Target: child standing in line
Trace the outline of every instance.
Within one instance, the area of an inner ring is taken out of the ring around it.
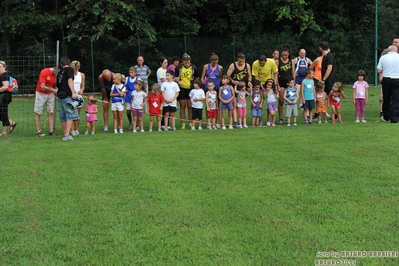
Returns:
[[[138,124],[141,130],[141,132],[145,132],[144,129],[142,117],[143,113],[143,108],[146,104],[147,102],[147,98],[146,100],[147,95],[145,91],[145,84],[142,80],[137,80],[135,83],[135,89],[132,93],[132,99],[131,104],[133,116],[133,133],[136,133]]]
[[[164,101],[163,110],[165,131],[168,131],[168,123],[169,115],[171,118],[173,131],[176,131],[175,122],[175,114],[176,110],[177,102],[176,100],[179,94],[180,89],[178,84],[174,81],[174,71],[170,70],[167,70],[166,75],[166,82],[162,82],[161,89]]]
[[[250,95],[251,107],[252,123],[252,127],[258,126],[260,122],[262,114],[262,110],[263,100],[264,99],[261,88],[261,84],[259,80],[254,80],[253,83],[253,87],[251,90]]]
[[[89,128],[91,125],[91,134],[94,135],[95,133],[95,125],[97,120],[98,106],[96,105],[97,99],[93,96],[92,95],[88,97],[88,103],[85,108],[86,118],[85,117],[86,122],[86,126],[85,135],[88,135]]]
[[[308,68],[305,71],[306,78],[302,81],[300,89],[301,93],[302,105],[304,109],[303,112],[303,116],[305,124],[309,124],[310,125],[312,124],[313,110],[315,107],[315,96],[316,94],[314,84],[313,75],[314,77],[314,72],[313,70]]]
[[[327,125],[328,122],[327,117],[327,113],[328,103],[327,98],[328,98],[326,93],[324,90],[324,84],[321,82],[317,82],[315,86],[316,94],[316,111],[318,115],[318,124],[322,124],[322,122],[321,120],[323,115],[324,120]]]
[[[208,90],[206,94],[206,98],[205,103],[206,101],[207,116],[208,124],[207,128],[210,130],[214,129],[215,130],[217,129],[216,125],[217,113],[217,92],[213,89],[215,89],[215,86],[214,81],[208,79],[207,84]]]
[[[161,131],[161,117],[160,119],[161,112],[163,108],[163,97],[161,93],[161,86],[157,83],[155,83],[151,88],[151,92],[148,97],[149,112],[150,118],[149,128],[149,132],[152,132],[152,128],[153,124],[154,116],[156,117],[158,124],[158,131]]]
[[[233,129],[232,123],[233,117],[232,118],[233,112],[233,99],[235,96],[233,89],[229,84],[231,78],[227,75],[223,75],[222,79],[222,83],[223,85],[219,90],[219,98],[221,102],[221,106],[222,118],[221,116],[222,124],[222,129],[226,131],[225,120],[225,112],[226,108],[228,110],[229,124],[229,129]]]
[[[133,66],[129,68],[129,77],[126,78],[125,86],[126,88],[125,100],[126,102],[126,112],[129,123],[129,130],[132,130],[132,119],[131,100],[131,96],[133,91],[135,90],[134,85],[137,80],[142,80],[135,75],[137,75],[137,71],[136,67]]]
[[[340,110],[341,104],[341,98],[345,99],[346,97],[344,93],[343,86],[341,82],[335,82],[332,87],[332,89],[328,95],[331,108],[333,114],[331,115],[332,119],[332,124],[335,124],[335,114],[336,116],[337,114],[339,123],[343,123],[341,116]]]
[[[198,125],[198,130],[202,130],[202,117],[203,105],[203,101],[205,101],[205,93],[202,88],[203,84],[201,80],[196,78],[193,82],[194,89],[191,90],[189,94],[192,104],[192,126],[191,130],[195,130],[195,125],[196,119],[198,119],[199,127]]]
[[[276,87],[273,79],[268,79],[265,84],[264,95],[266,95],[267,99],[268,116],[267,119],[267,126],[276,126],[275,123],[276,114],[277,108],[277,101],[279,97],[279,93]]]
[[[355,105],[355,114],[356,118],[355,122],[357,123],[361,122],[366,123],[365,116],[365,105],[367,104],[368,100],[368,90],[369,86],[367,82],[365,80],[365,71],[363,70],[359,70],[357,74],[357,76],[358,80],[354,83],[353,88],[354,89],[353,96],[353,102]],[[361,120],[359,120],[359,119],[359,114],[361,118]]]
[[[246,105],[246,96],[250,94],[246,91],[246,86],[245,82],[240,81],[238,85],[235,87],[235,91],[237,95],[237,108],[238,116],[239,128],[247,128],[246,119],[247,112]]]
[[[111,89],[110,95],[112,98],[112,105],[111,109],[113,113],[114,119],[114,133],[117,134],[118,132],[117,128],[119,128],[119,133],[123,133],[123,116],[122,116],[124,108],[124,100],[125,84],[124,86],[125,81],[125,77],[124,75],[119,73],[115,73],[114,75],[113,73],[113,80],[114,84]]]
[[[298,114],[297,104],[298,96],[297,90],[295,87],[295,83],[293,78],[290,78],[289,82],[287,83],[287,87],[285,91],[284,97],[286,109],[286,112],[287,126],[291,126],[290,121],[290,117],[293,116],[293,125],[295,126],[297,125],[296,121]]]

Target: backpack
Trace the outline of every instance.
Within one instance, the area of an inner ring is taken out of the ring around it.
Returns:
[[[18,84],[17,80],[13,77],[10,76],[9,81],[9,86],[7,90],[8,92],[13,93],[13,94],[18,93]]]

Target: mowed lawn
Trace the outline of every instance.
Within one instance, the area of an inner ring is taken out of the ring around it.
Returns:
[[[351,92],[347,90],[348,99],[344,100],[342,108],[344,123],[305,126],[301,117],[297,127],[254,128],[233,130],[156,132],[114,134],[101,132],[102,126],[100,118],[95,136],[77,136],[74,141],[62,142],[59,128],[57,136],[37,138],[25,127],[21,117],[15,132],[6,137],[0,137],[1,170],[0,203],[0,265],[315,265],[319,259],[332,259],[331,252],[358,251],[399,251],[399,169],[398,165],[399,125],[379,122],[378,89],[370,90],[370,103],[367,107],[367,123],[355,124]],[[357,265],[399,265],[399,258],[349,257],[339,259]],[[26,110],[26,124],[32,123],[33,116],[30,105]],[[16,101],[11,104],[17,106],[26,100]]]

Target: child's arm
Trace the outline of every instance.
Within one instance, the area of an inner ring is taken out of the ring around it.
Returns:
[[[94,111],[90,112],[93,114],[99,113],[98,112],[98,107],[96,104]]]
[[[229,103],[230,102],[234,99],[235,95],[235,94],[234,90],[230,90],[232,91],[232,97],[226,102]]]
[[[225,103],[225,102],[222,97],[222,94],[223,88],[222,86],[219,90],[218,95],[220,101],[224,103]]]
[[[114,84],[111,88],[110,95],[111,97],[118,96],[118,94],[113,92],[115,91],[114,90],[115,86]]]
[[[368,94],[369,96],[368,92],[368,88],[366,88],[366,97],[365,104],[369,103],[368,102]]]
[[[139,106],[143,107],[147,104],[148,100],[148,97],[144,96],[143,95],[144,98],[143,103]]]
[[[253,107],[257,106],[256,105],[253,101],[252,97],[253,93],[251,89],[250,93],[248,93],[250,97],[250,101]]]
[[[176,100],[179,95],[179,92],[176,92],[174,97],[168,102],[172,103],[175,99]]]
[[[343,90],[341,91],[342,95],[342,98],[345,99],[346,99],[346,96]]]
[[[301,100],[302,104],[305,104],[304,95],[304,81],[302,81],[301,84],[300,88]]]
[[[356,102],[355,100],[356,94],[356,88],[354,85],[353,89],[354,87],[353,94],[353,104],[357,103]]]

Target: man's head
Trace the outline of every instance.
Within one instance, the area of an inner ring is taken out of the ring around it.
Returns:
[[[258,58],[259,65],[262,67],[265,65],[266,61],[266,56],[264,55],[260,55]]]
[[[306,50],[304,49],[300,49],[299,53],[299,57],[302,59],[306,57]]]
[[[106,69],[104,71],[103,69],[102,76],[103,80],[106,80],[111,81],[111,79],[112,79],[110,70]]]
[[[70,60],[68,57],[65,56],[60,59],[60,63],[62,67],[69,65],[71,61]]]
[[[397,52],[398,51],[398,47],[394,45],[390,45],[388,48],[388,52]]]
[[[395,37],[393,40],[392,45],[395,45],[399,50],[399,37]]]
[[[140,55],[137,59],[137,64],[140,66],[142,66],[144,62],[144,58],[141,56]]]
[[[328,51],[329,47],[327,42],[320,42],[318,46],[320,51]]]

